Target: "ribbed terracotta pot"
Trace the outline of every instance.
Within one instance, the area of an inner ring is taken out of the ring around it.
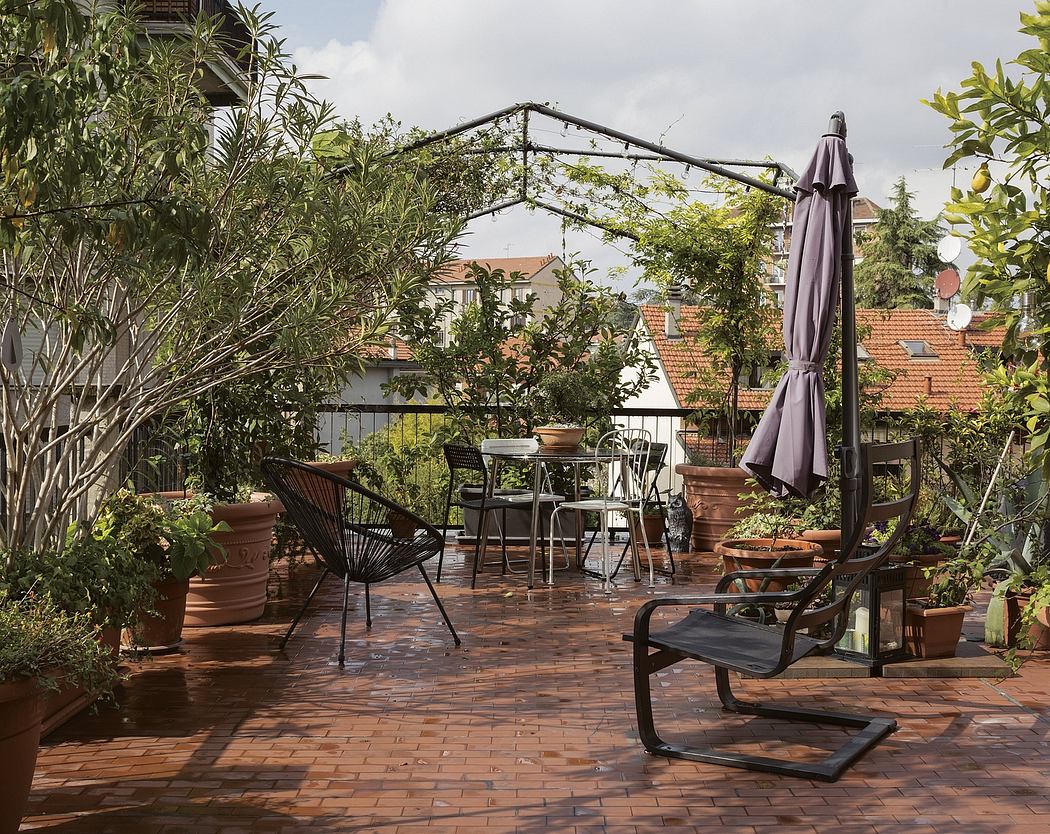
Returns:
[[[694,520],[691,537],[693,550],[709,552],[714,550],[716,545],[725,538],[730,528],[745,516],[738,513],[742,506],[740,494],[747,492],[745,485],[747,474],[737,467],[711,467],[677,464],[674,471],[683,477],[683,489],[686,502],[692,513]]]
[[[0,682],[0,834],[15,834],[18,830],[31,787],[41,732],[43,705],[36,678]]]
[[[173,577],[168,577],[154,583],[156,598],[152,607],[158,613],[154,614],[142,613],[133,627],[124,631],[124,642],[126,646],[138,649],[147,649],[154,653],[173,650],[181,642],[186,610],[189,579],[180,580]]]
[[[905,618],[905,645],[909,653],[916,657],[925,659],[951,657],[955,656],[962,631],[963,623],[966,612],[970,610],[969,606],[924,609],[921,605],[909,604],[906,609]]]
[[[41,737],[45,736],[94,703],[96,697],[87,694],[83,688],[67,684],[54,691],[49,691],[42,694]],[[118,657],[120,650],[120,630],[115,627],[103,627],[98,633],[98,640],[109,649],[111,656]]]
[[[274,523],[283,506],[278,501],[259,501],[250,503],[216,505],[211,514],[215,522],[225,521],[232,528],[232,532],[215,534],[214,539],[226,549],[226,558],[208,568],[203,576],[192,577],[189,581],[185,620],[185,627],[206,627],[250,622],[261,616],[265,608]]]
[[[820,545],[809,541],[790,539],[774,539],[755,538],[722,541],[716,544],[715,551],[722,557],[725,573],[769,568],[779,560],[778,568],[799,568],[812,567],[816,556],[823,554]],[[745,580],[747,589],[754,592],[760,591],[764,582],[768,582],[764,590],[768,592],[777,592],[782,591],[795,580],[750,578]],[[767,547],[774,546],[793,548],[787,551],[773,551],[755,550],[754,547]]]

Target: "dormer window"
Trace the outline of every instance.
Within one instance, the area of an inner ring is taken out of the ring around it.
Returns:
[[[937,359],[938,355],[930,345],[925,340],[902,340],[898,342],[913,359]]]
[[[872,361],[872,357],[871,355],[864,345],[858,342],[857,345],[857,360],[863,362]]]

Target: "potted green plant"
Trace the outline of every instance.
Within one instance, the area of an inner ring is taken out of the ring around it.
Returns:
[[[788,537],[797,531],[795,520],[783,512],[769,511],[754,513],[732,527],[726,539],[716,544],[715,551],[722,558],[725,574],[736,571],[775,568],[800,568],[813,566],[815,557],[821,555],[822,549],[818,543]],[[763,590],[772,592],[783,591],[790,583],[781,579],[750,578],[745,581],[749,592]]]
[[[125,489],[117,492],[104,503],[90,533],[97,541],[114,543],[117,547],[124,547],[155,568],[152,602],[140,608],[135,619],[125,631],[125,644],[137,648],[147,648],[154,652],[172,650],[181,640],[190,578],[205,571],[225,552],[215,539],[216,534],[231,532],[227,523],[212,521],[212,504],[207,495],[199,494],[183,499],[167,499],[135,494]]]
[[[532,430],[543,446],[552,449],[574,450],[578,448],[587,430],[581,422],[594,406],[592,392],[582,377],[587,371],[565,368],[551,371],[540,380],[533,392],[533,419],[539,423]]]
[[[931,575],[936,571],[938,577],[929,586],[928,596],[908,601],[905,614],[905,645],[912,655],[923,659],[955,656],[966,612],[970,610],[968,603],[975,578],[974,564],[962,559],[956,559],[938,568],[926,568]],[[981,575],[978,568],[977,579]]]
[[[653,501],[643,503],[640,511],[641,529],[646,542],[651,545],[660,544],[665,534],[666,526],[665,507],[661,502]]]
[[[97,638],[97,628],[85,614],[72,614],[62,610],[49,597],[30,593],[17,600],[0,591],[0,758],[3,774],[0,784],[0,833],[11,834],[17,832],[32,781],[41,729],[44,692],[57,690],[61,685],[81,687],[92,693],[110,692],[117,679],[115,658]]]

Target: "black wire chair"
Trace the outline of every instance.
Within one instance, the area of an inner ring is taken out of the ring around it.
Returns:
[[[849,542],[844,542],[839,558],[820,568],[773,568],[732,572],[722,577],[713,594],[692,597],[655,599],[642,606],[636,614],[633,633],[623,637],[634,644],[634,689],[640,739],[648,752],[658,755],[832,782],[849,766],[897,726],[893,718],[829,712],[745,702],[733,695],[730,672],[763,679],[774,677],[804,657],[830,652],[844,634],[851,596],[863,580],[886,562],[907,528],[916,501],[921,480],[919,440],[889,444],[865,444],[862,448],[863,475],[860,486],[861,518]],[[713,665],[719,699],[727,711],[788,721],[842,726],[859,729],[843,746],[821,761],[801,762],[708,749],[698,749],[664,741],[655,730],[651,698],[650,677],[658,672],[687,658]],[[891,462],[906,462],[910,470],[908,489],[902,497],[880,502],[874,500],[874,475]],[[727,607],[769,605],[780,602],[794,603],[794,608],[783,626],[762,625],[734,615]],[[736,592],[729,589],[749,578],[781,578],[806,583],[798,591],[766,592]],[[694,608],[678,623],[652,631],[651,618],[659,607],[709,605],[714,609]],[[896,520],[892,534],[872,552],[861,547],[869,523]],[[812,637],[813,632],[830,625],[830,636]],[[829,603],[822,597],[829,587],[835,591]],[[835,578],[846,584],[840,592],[834,588]]]
[[[457,646],[461,642],[422,563],[441,552],[443,537],[437,529],[409,510],[366,489],[357,483],[300,462],[271,457],[263,460],[262,472],[284,506],[287,516],[298,529],[324,570],[280,642],[282,650],[329,572],[342,579],[344,587],[338,662],[343,665],[348,601],[351,581],[365,584],[366,627],[371,629],[370,587],[414,567],[418,568]]]

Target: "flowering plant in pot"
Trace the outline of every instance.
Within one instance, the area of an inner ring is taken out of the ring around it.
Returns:
[[[0,755],[4,776],[0,781],[0,832],[13,834],[18,828],[33,777],[43,713],[43,692],[56,690],[62,685],[77,685],[92,693],[109,693],[117,679],[116,660],[97,638],[97,627],[86,614],[75,614],[64,611],[48,597],[31,592],[17,599],[0,591]]]

